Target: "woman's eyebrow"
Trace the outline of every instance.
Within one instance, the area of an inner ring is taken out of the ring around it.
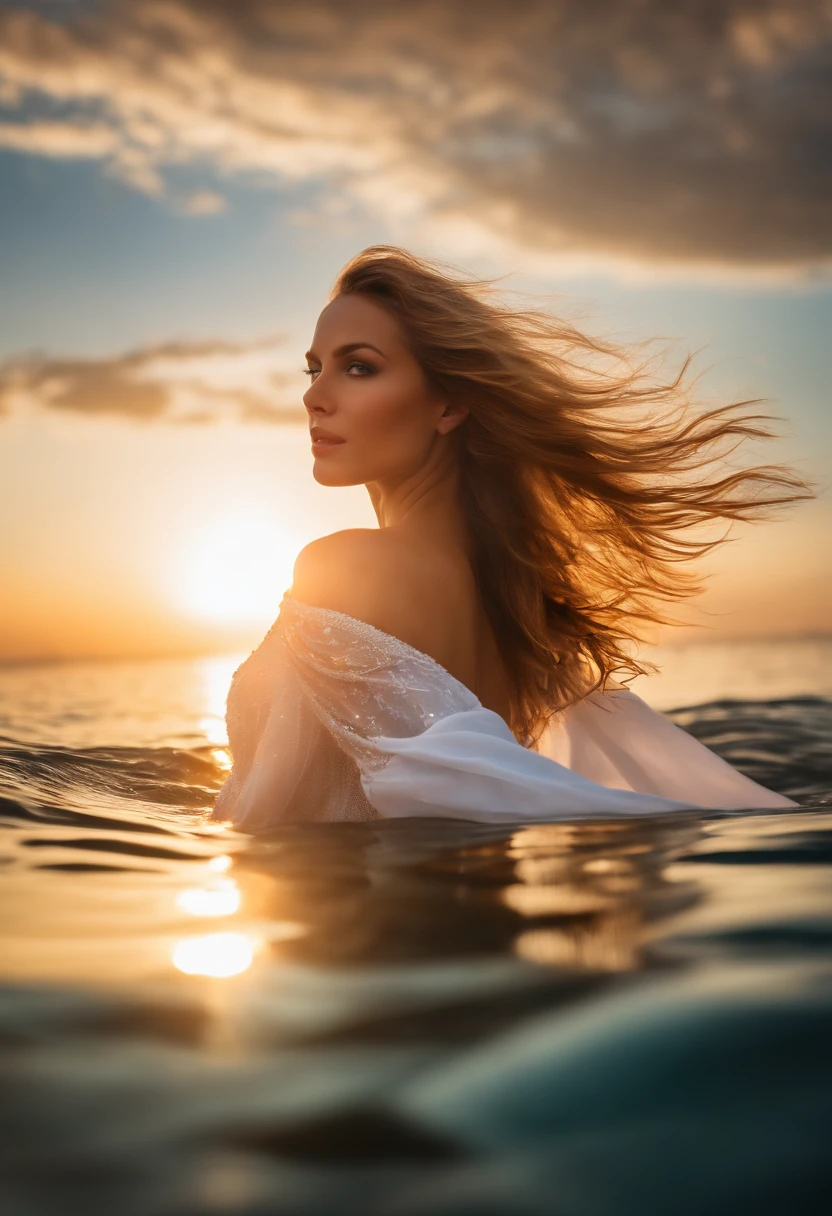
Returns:
[[[333,357],[342,357],[355,351],[364,348],[373,350],[386,359],[387,357],[380,349],[367,342],[358,342],[342,345],[333,351]],[[306,352],[305,359],[319,361],[314,351],[310,350]]]

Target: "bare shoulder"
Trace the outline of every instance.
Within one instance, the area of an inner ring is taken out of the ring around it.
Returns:
[[[402,547],[384,529],[344,529],[312,541],[300,551],[294,565],[291,593],[298,600],[304,603],[345,613],[415,645],[419,630],[419,617],[413,592],[418,576]]]
[[[312,541],[299,552],[294,563],[292,593],[299,600],[317,606],[346,611],[345,604],[354,600],[368,574],[372,578],[378,560],[382,560],[383,546],[379,544],[379,532],[373,529],[353,528],[335,532]]]

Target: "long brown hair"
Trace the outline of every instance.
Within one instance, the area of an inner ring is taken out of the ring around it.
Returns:
[[[803,479],[780,465],[730,469],[723,461],[744,439],[771,438],[770,417],[743,409],[766,399],[756,398],[706,409],[694,405],[685,377],[693,355],[688,354],[679,373],[669,382],[651,373],[649,360],[633,363],[644,342],[626,346],[592,336],[543,310],[511,307],[494,293],[493,283],[391,245],[373,245],[355,256],[340,272],[330,298],[358,292],[385,307],[398,320],[405,340],[435,391],[468,406],[468,418],[456,429],[463,505],[471,529],[477,586],[514,688],[510,727],[520,740],[537,740],[550,716],[604,684],[611,675],[627,680],[653,667],[634,659],[631,649],[648,624],[668,621],[660,605],[689,596],[701,588],[700,577],[679,565],[701,556],[726,538],[703,537],[701,526],[713,521],[764,518],[770,509],[811,495]],[[600,356],[614,359],[614,369],[590,366]]]

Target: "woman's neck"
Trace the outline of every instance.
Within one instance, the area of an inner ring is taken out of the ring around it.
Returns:
[[[435,459],[431,459],[414,474],[395,482],[373,482],[366,485],[380,529],[394,528],[402,534],[462,547],[467,553],[469,546],[469,530],[461,503],[459,465],[447,449]]]

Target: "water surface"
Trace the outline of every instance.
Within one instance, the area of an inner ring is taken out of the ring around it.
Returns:
[[[788,1213],[830,1211],[829,1165],[832,873],[832,709],[820,642],[813,661],[759,647],[732,686],[719,652],[683,655],[664,681],[677,698],[674,719],[751,776],[801,802],[797,812],[694,815],[505,828],[430,820],[364,825],[286,826],[256,839],[208,823],[205,815],[228,770],[221,710],[236,656],[199,662],[25,666],[5,670],[0,695],[0,807],[4,829],[0,894],[3,1210],[16,1213],[355,1213],[385,1215]]]

